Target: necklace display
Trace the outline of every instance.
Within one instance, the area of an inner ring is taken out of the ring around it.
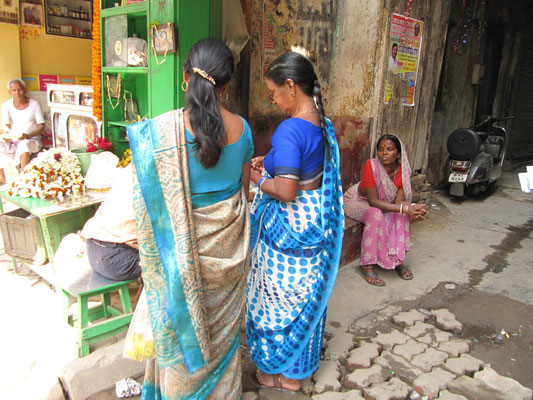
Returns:
[[[297,118],[302,115],[308,113],[315,113],[318,111],[316,110],[306,110],[302,111],[291,117],[292,118]]]

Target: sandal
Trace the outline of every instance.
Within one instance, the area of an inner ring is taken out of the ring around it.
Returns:
[[[386,284],[375,272],[372,266],[368,267],[359,266],[358,268],[363,277],[367,282],[368,283],[375,286],[385,286]]]
[[[300,391],[300,387],[296,390],[290,389],[283,386],[282,380],[282,375],[278,373],[273,375],[267,374],[264,375],[268,376],[272,376],[272,380],[273,386],[262,384],[259,380],[257,376],[258,371],[250,375],[252,381],[257,388],[267,388],[279,390],[285,392],[292,393]]]
[[[409,280],[413,279],[413,275],[410,269],[409,269],[402,264],[395,268],[396,272],[397,272],[401,279],[405,280]]]

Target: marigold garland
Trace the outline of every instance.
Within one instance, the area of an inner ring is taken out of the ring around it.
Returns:
[[[91,67],[92,75],[93,97],[93,114],[100,122],[102,119],[102,97],[101,74],[101,50],[100,35],[101,31],[100,18],[100,0],[95,0],[93,3],[93,17],[92,34],[93,38],[92,47],[92,69]]]

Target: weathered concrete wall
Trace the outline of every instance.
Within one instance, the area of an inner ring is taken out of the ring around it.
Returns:
[[[376,115],[376,121],[375,128],[372,133],[374,144],[377,137],[385,133],[394,133],[402,139],[407,148],[410,162],[413,170],[425,169],[428,161],[427,154],[427,146],[431,130],[431,125],[440,73],[442,56],[444,49],[451,0],[433,1],[414,0],[410,4],[411,8],[409,16],[424,22],[422,37],[422,45],[418,67],[414,106],[405,106],[401,104],[401,99],[407,88],[407,81],[403,81],[387,70],[380,69],[380,94],[378,99],[380,107]],[[382,58],[382,67],[388,62],[388,48],[390,33],[390,15],[394,12],[405,15],[408,1],[387,0],[387,18],[383,27],[386,33],[386,40],[382,47],[387,46],[387,53]],[[389,104],[384,104],[385,80],[392,82],[394,90]]]
[[[249,116],[256,147],[256,154],[264,154],[270,149],[270,136],[279,122],[285,118],[269,100],[263,78],[263,71],[268,62],[294,45],[300,45],[311,51],[311,57],[317,66],[323,88],[326,111],[334,123],[341,151],[343,184],[346,189],[359,180],[362,166],[365,160],[369,158],[376,139],[384,133],[392,132],[398,134],[407,145],[413,169],[424,169],[427,156],[427,147],[444,44],[451,0],[443,0],[436,3],[425,0],[333,0],[275,0],[271,1],[245,0],[251,35]],[[425,22],[415,101],[415,107],[401,106],[398,95],[393,97],[389,104],[383,104],[385,79],[396,80],[395,90],[399,91],[408,84],[393,76],[387,76],[388,44],[392,12],[405,13],[410,3],[410,16]]]

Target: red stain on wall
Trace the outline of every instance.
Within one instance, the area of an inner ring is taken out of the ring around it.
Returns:
[[[362,166],[368,157],[370,152],[368,146],[370,134],[370,118],[342,117],[337,117],[332,119],[339,145],[341,161],[341,178],[344,191],[346,190],[361,179]]]

